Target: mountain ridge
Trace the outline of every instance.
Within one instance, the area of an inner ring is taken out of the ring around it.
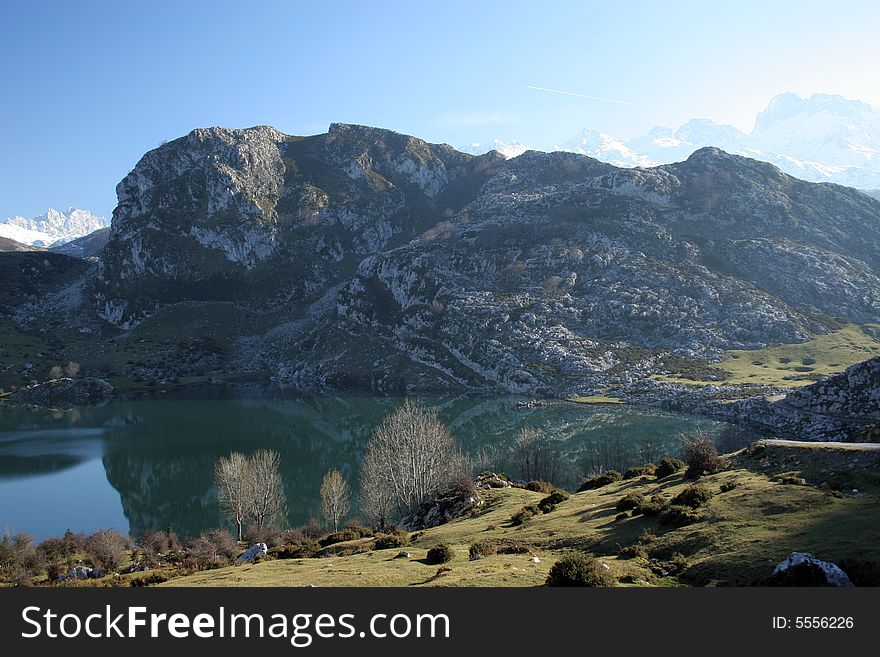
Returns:
[[[334,123],[327,133],[305,137],[285,135],[271,127],[198,129],[147,153],[121,182],[108,241],[84,282],[82,312],[128,333],[159,313],[214,304],[235,337],[224,346],[227,368],[270,372],[282,382],[382,390],[489,389],[528,393],[600,390],[686,367],[704,367],[730,349],[754,349],[773,343],[800,342],[848,322],[880,322],[880,203],[847,187],[802,182],[763,162],[705,147],[679,163],[647,169],[622,169],[576,153],[528,151],[510,160],[497,153],[475,156],[385,129]],[[260,318],[263,330],[241,329],[244,317]]]

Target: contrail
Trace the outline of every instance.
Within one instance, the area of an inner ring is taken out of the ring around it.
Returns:
[[[600,101],[660,111],[672,113],[687,116],[687,113],[668,108],[642,104],[619,100],[600,97],[565,91],[529,85],[527,88],[535,90],[543,91]]]

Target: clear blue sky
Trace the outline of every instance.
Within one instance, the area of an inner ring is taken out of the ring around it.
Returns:
[[[750,131],[755,116],[773,95],[784,91],[836,93],[880,105],[880,2],[726,2],[719,8],[705,2],[607,2],[381,1],[361,2],[146,0],[83,1],[1,0],[0,11],[0,218],[74,204],[109,217],[115,204],[115,185],[148,149],[200,126],[223,125],[237,128],[268,123],[290,134],[322,133],[333,120],[383,126],[454,146],[499,137],[546,149],[591,126],[623,137],[639,135],[656,124],[676,127],[692,116],[708,117]],[[676,110],[681,114],[530,90],[529,84]]]

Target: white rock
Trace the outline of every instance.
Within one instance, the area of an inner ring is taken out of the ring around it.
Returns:
[[[237,561],[251,563],[259,556],[267,554],[268,551],[266,543],[256,543],[248,548],[242,555],[238,557]]]
[[[823,572],[829,585],[837,587],[852,587],[854,586],[845,572],[836,565],[832,563],[820,560],[808,553],[792,552],[786,560],[777,565],[773,572],[775,574],[788,570],[789,568],[803,564],[811,564],[820,568]]]

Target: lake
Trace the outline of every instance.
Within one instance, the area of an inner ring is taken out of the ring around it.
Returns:
[[[0,530],[27,532],[40,539],[72,530],[90,532],[107,526],[136,536],[148,529],[171,529],[186,537],[221,525],[212,483],[214,462],[233,450],[247,453],[266,447],[278,451],[288,499],[288,523],[298,526],[319,513],[318,491],[323,474],[332,467],[342,471],[356,491],[359,458],[372,431],[403,399],[347,394],[305,397],[280,393],[246,392],[218,387],[57,411],[0,404]],[[520,427],[537,427],[558,438],[566,461],[564,483],[574,485],[581,475],[603,468],[622,469],[679,453],[679,434],[701,428],[711,432],[722,452],[736,449],[755,437],[729,424],[650,408],[618,405],[579,405],[560,401],[544,407],[518,408],[516,398],[422,398],[424,404],[436,408],[463,449],[469,453],[490,452],[497,467],[517,476],[507,453]]]

